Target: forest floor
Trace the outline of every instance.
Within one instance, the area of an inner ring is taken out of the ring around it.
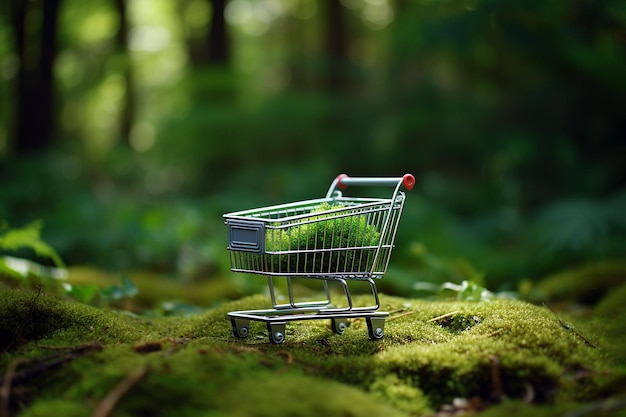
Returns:
[[[0,289],[0,417],[19,416],[273,416],[451,416],[473,413],[483,416],[545,415],[550,416],[626,416],[626,285],[622,285],[606,288],[592,306],[579,303],[572,289],[566,295],[569,301],[550,305],[500,298],[481,302],[412,299],[381,295],[381,310],[389,312],[382,340],[371,340],[365,319],[351,319],[343,335],[334,333],[328,319],[287,322],[285,343],[270,344],[266,325],[253,321],[247,338],[234,338],[228,311],[268,307],[270,299],[263,293],[190,314],[172,316],[136,314],[120,309],[96,307],[31,290]],[[545,283],[543,289],[575,288],[561,284],[578,280],[591,286],[605,284],[587,273],[584,277],[560,275]],[[371,303],[370,296],[355,296],[356,305]],[[590,293],[584,286],[579,294]]]

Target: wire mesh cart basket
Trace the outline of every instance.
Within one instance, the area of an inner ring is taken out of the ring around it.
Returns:
[[[333,180],[324,198],[303,201],[230,213],[223,215],[228,231],[228,247],[232,271],[266,276],[273,308],[258,310],[233,311],[228,313],[235,338],[248,337],[250,321],[266,322],[270,343],[279,344],[285,341],[287,322],[297,320],[330,319],[333,332],[342,334],[352,318],[365,318],[370,339],[376,340],[383,338],[385,320],[390,313],[379,311],[380,303],[374,279],[383,278],[386,273],[406,195],[401,189],[411,190],[415,182],[414,176],[372,178],[352,177],[342,174]],[[325,293],[323,300],[295,302],[292,278],[320,279]],[[394,189],[391,198],[346,197],[342,194],[349,186],[388,187]],[[366,306],[355,306],[347,284],[351,279],[368,283],[373,297],[373,304]],[[345,294],[347,306],[336,306],[331,303],[331,294],[328,283],[332,281],[339,284]],[[278,277],[286,278],[288,302],[278,302],[274,281]]]

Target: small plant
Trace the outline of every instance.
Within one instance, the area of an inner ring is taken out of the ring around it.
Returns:
[[[42,221],[34,221],[21,228],[10,228],[5,220],[0,225],[0,282],[12,287],[19,287],[26,288],[30,286],[47,289],[46,291],[70,298],[86,304],[106,305],[135,296],[138,291],[134,283],[124,274],[121,278],[121,285],[112,285],[102,289],[94,285],[72,285],[66,281],[67,277],[67,271],[64,263],[55,249],[41,239]],[[26,258],[20,254],[25,250],[30,250],[40,258],[50,260],[55,266],[44,265]],[[12,255],[5,255],[8,251]],[[17,254],[21,256],[11,256]]]
[[[411,248],[412,253],[432,275],[432,282],[424,281],[418,281],[413,284],[413,289],[441,299],[454,298],[459,301],[488,301],[498,298],[516,298],[518,294],[511,292],[504,292],[494,293],[486,288],[484,274],[478,270],[471,264],[464,260],[447,260],[432,253],[423,245],[419,243],[414,243]]]
[[[35,221],[21,228],[9,228],[7,221],[0,221],[0,252],[3,254],[0,258],[0,276],[4,276],[10,279],[21,281],[25,281],[31,278],[35,278],[43,280],[55,280],[66,278],[65,266],[61,258],[53,248],[42,240],[40,235],[43,224],[41,221]],[[26,249],[33,251],[38,257],[52,261],[55,266],[46,266],[21,256],[4,255],[8,252],[14,254]]]
[[[99,305],[97,306],[110,305],[116,302],[133,298],[138,293],[138,289],[133,281],[127,275],[122,274],[121,279],[121,285],[115,284],[102,288],[95,285],[72,285],[68,283],[63,284],[65,294],[73,299],[86,304]]]
[[[456,299],[460,301],[488,301],[493,299],[496,295],[481,285],[473,281],[464,280],[459,284],[448,282],[443,283],[440,287],[440,291],[444,291],[447,290],[456,293]]]

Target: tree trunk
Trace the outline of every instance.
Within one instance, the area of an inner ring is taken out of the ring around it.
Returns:
[[[123,64],[123,75],[125,82],[125,91],[121,105],[120,111],[119,128],[119,135],[126,144],[129,144],[130,133],[135,120],[135,101],[133,69],[129,53],[128,45],[129,23],[127,12],[127,0],[115,0],[115,6],[119,19],[119,27],[115,39],[115,46],[116,52]]]
[[[49,147],[52,143],[54,128],[54,81],[53,68],[57,50],[56,34],[59,10],[61,0],[42,0],[29,2],[18,0],[13,3],[13,28],[15,32],[16,46],[19,62],[19,68],[17,76],[17,89],[15,97],[16,109],[14,116],[16,121],[15,132],[15,147],[18,153],[22,154],[39,152]],[[30,28],[26,28],[26,21],[38,12],[42,15],[39,31],[30,35]]]
[[[208,2],[211,10],[211,19],[208,25],[208,30],[202,36],[194,35],[188,36],[186,41],[191,63],[194,68],[202,68],[212,66],[229,66],[231,57],[230,43],[230,39],[224,13],[227,1],[225,0],[204,0]],[[185,1],[183,7],[188,6]]]
[[[345,20],[345,9],[339,0],[326,0],[326,16],[327,26],[325,44],[326,50],[327,68],[324,83],[326,88],[330,91],[339,91],[344,90],[348,83],[347,65],[349,61],[347,56],[348,44]]]
[[[208,63],[227,66],[230,62],[230,41],[226,24],[225,16],[226,0],[211,0],[212,9],[212,13],[209,30],[208,41]]]

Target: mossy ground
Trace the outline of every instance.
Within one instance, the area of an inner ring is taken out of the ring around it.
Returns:
[[[615,404],[605,415],[624,416],[623,402],[626,394],[626,359],[618,344],[624,341],[624,308],[611,300],[598,304],[599,314],[556,313],[546,307],[515,300],[496,300],[488,302],[429,301],[381,296],[381,309],[390,312],[382,341],[369,340],[365,320],[355,319],[343,335],[333,334],[327,319],[287,323],[287,341],[281,345],[269,344],[265,324],[253,321],[248,339],[234,339],[226,313],[233,310],[268,307],[268,296],[258,295],[231,302],[193,316],[149,317],[89,306],[26,290],[2,290],[0,301],[0,370],[3,376],[0,406],[11,415],[35,416],[44,415],[83,416],[104,410],[108,400],[126,384],[124,392],[116,397],[110,416],[380,416],[418,416],[438,413],[443,407],[452,413],[465,410],[493,415],[564,414],[603,405],[607,398]],[[606,320],[605,310],[622,322]],[[369,303],[368,297],[358,297],[356,303]]]

